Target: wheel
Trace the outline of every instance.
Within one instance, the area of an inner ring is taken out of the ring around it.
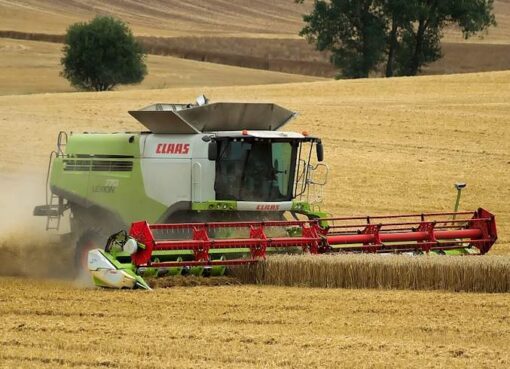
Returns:
[[[77,277],[84,274],[88,274],[88,252],[93,249],[98,248],[103,248],[106,239],[100,230],[95,228],[91,228],[84,231],[78,238],[76,242],[75,252],[74,257],[74,265]]]
[[[88,251],[95,248],[99,248],[104,249],[107,239],[111,234],[120,230],[126,228],[114,215],[97,207],[86,208],[71,202],[70,204],[71,210],[70,225],[74,240],[70,246],[75,244],[73,265],[69,268],[75,271],[75,276],[90,279],[88,271]]]

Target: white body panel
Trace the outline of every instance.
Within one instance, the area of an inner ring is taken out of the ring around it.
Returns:
[[[214,200],[216,196],[214,188],[215,178],[215,172],[216,168],[215,163],[206,159],[192,159],[192,202],[202,202]]]
[[[245,135],[243,135],[242,131],[227,131],[217,132],[214,134],[218,137],[237,137],[241,138],[244,136],[260,138],[304,138],[303,134],[301,134],[294,132],[272,131],[265,131],[247,130]]]
[[[169,207],[174,204],[181,201],[191,201],[191,160],[187,159],[175,159],[171,160],[151,159],[142,159],[141,169],[144,181],[144,187],[147,196]]]
[[[214,188],[216,172],[216,165],[214,161],[208,160],[208,140],[203,140],[205,136],[221,136],[243,138],[242,132],[236,131],[205,134],[150,134],[142,136],[140,141],[141,165],[145,191],[147,196],[169,207],[179,202],[203,202],[215,200],[216,196]],[[292,202],[253,202],[239,201],[237,207],[238,211],[286,211],[291,210]],[[247,136],[263,138],[303,138],[301,134],[291,132],[269,131],[249,131]]]
[[[188,201],[202,202],[215,199],[214,185],[215,175],[215,163],[207,159],[208,144],[201,139],[206,135],[198,134],[189,135],[185,134],[178,135],[150,134],[141,141],[141,166],[145,189],[147,196],[169,207],[177,202]]]

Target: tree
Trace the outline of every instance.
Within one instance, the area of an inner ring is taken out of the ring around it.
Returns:
[[[145,62],[145,54],[141,46],[135,39],[127,25],[120,20],[105,16],[98,16],[88,23],[75,23],[69,27],[65,38],[64,55],[61,60],[63,68],[61,75],[70,81],[71,85],[84,90],[107,91],[120,84],[132,84],[141,82],[147,73]]]
[[[412,18],[402,25],[403,31],[401,39],[400,55],[397,56],[396,61],[399,75],[415,75],[420,71],[421,67],[440,58],[441,54],[440,42],[445,27],[458,27],[466,39],[475,34],[484,31],[489,27],[496,24],[495,17],[493,13],[493,0],[409,0],[407,8]],[[397,0],[387,0],[391,2]]]
[[[316,48],[321,51],[328,50],[332,52],[331,60],[334,65],[340,68],[342,76],[349,78],[357,78],[368,77],[369,73],[376,69],[381,60],[386,44],[386,36],[385,32],[386,22],[380,8],[375,6],[373,0],[316,0],[312,13],[303,17],[306,25],[299,34],[306,37],[308,41],[316,44]],[[303,0],[296,0],[296,2],[303,2]]]
[[[389,0],[380,2],[383,8],[383,11],[387,18],[389,23],[389,27],[387,33],[387,54],[386,69],[385,73],[386,77],[390,77],[394,75],[394,67],[395,59],[400,51],[400,45],[404,28],[413,22],[414,19],[415,5],[413,0]]]
[[[385,73],[388,78],[394,75],[416,75],[423,66],[440,58],[441,54],[440,42],[445,27],[456,27],[461,30],[465,39],[496,24],[493,12],[493,0],[321,0],[315,0],[312,12],[303,17],[306,24],[300,33],[307,38],[309,42],[315,43],[318,50],[328,50],[332,52],[331,60],[340,68],[344,77],[367,77],[370,72],[378,69],[382,60],[386,59]],[[295,0],[301,4],[304,0]]]

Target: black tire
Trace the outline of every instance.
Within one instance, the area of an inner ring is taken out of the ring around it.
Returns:
[[[70,220],[71,230],[74,240],[71,244],[76,245],[73,251],[74,257],[73,264],[71,267],[75,272],[75,276],[88,275],[87,261],[88,257],[88,250],[95,248],[99,248],[104,249],[108,237],[115,232],[125,228],[113,214],[97,207],[86,208],[72,202],[70,203],[71,211],[71,216]]]
[[[84,272],[88,272],[87,262],[88,260],[88,252],[93,249],[98,248],[104,248],[104,244],[106,239],[102,233],[100,229],[91,228],[84,231],[78,238],[76,244],[74,255],[74,266],[76,273],[78,276]]]

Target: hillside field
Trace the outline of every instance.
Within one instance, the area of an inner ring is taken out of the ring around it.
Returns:
[[[111,15],[119,17],[128,23],[135,35],[140,37],[149,53],[179,57],[194,60],[290,73],[327,77],[333,77],[338,71],[330,64],[328,52],[320,53],[297,34],[303,26],[302,15],[310,11],[312,0],[306,0],[304,5],[295,4],[293,0],[213,1],[192,0],[185,2],[175,0],[125,1],[113,1],[107,2],[84,0],[63,1],[59,0],[0,0],[0,37],[23,37],[35,40],[43,40],[47,37],[60,40],[70,24],[91,19],[94,15]],[[445,74],[505,70],[510,69],[510,0],[495,0],[495,10],[498,26],[489,29],[487,33],[464,40],[457,28],[446,29],[443,45],[443,58],[423,69],[422,74]],[[30,92],[43,92],[45,88],[53,92],[64,90],[55,87],[55,82],[43,76],[33,81]],[[149,61],[154,60],[158,67],[183,65],[173,60],[157,60],[150,57]],[[31,60],[40,56],[34,48],[24,50],[25,57],[33,52]],[[148,82],[144,86],[166,87],[165,83]],[[35,75],[41,69],[34,66],[27,75]],[[52,62],[58,64],[59,57],[54,57]],[[188,68],[184,67],[183,75],[187,75]],[[186,83],[176,84],[185,88]],[[11,93],[18,93],[19,89],[14,89]],[[23,63],[23,55],[19,62]]]
[[[204,2],[203,0],[189,0],[185,2],[177,0],[149,0],[142,2],[131,0],[106,2],[97,0],[2,0],[0,4],[0,15],[2,19],[0,30],[10,30],[56,34],[63,34],[69,24],[89,19],[98,14],[114,15],[120,17],[130,24],[137,35],[174,37],[183,36],[228,36],[256,38],[298,38],[297,34],[302,27],[302,15],[311,11],[312,0],[305,0],[304,5],[295,4],[294,0],[238,0],[234,2],[227,0],[216,0]],[[510,0],[495,0],[495,9],[499,27],[491,29],[484,42],[495,43],[510,43]],[[447,39],[455,42],[462,41],[462,37],[455,31],[447,32]]]
[[[147,59],[148,75],[141,84],[120,86],[116,89],[122,90],[131,89],[153,89],[212,86],[247,85],[314,81],[321,79],[315,77],[230,66],[183,59],[168,56],[148,55]],[[52,92],[65,92],[76,91],[67,80],[59,75],[62,69],[60,62],[62,45],[54,43],[0,38],[0,95],[30,94]]]
[[[0,127],[8,139],[0,141],[0,172],[13,174],[16,170],[44,172],[49,152],[53,149],[58,131],[108,131],[139,130],[143,128],[126,112],[156,102],[189,102],[203,92],[213,101],[245,100],[250,101],[272,101],[299,112],[301,116],[285,129],[299,131],[306,130],[324,139],[327,162],[331,169],[326,188],[323,208],[335,215],[397,213],[452,210],[455,197],[454,182],[461,181],[469,183],[461,204],[464,209],[487,208],[496,214],[500,232],[500,240],[493,251],[497,253],[510,254],[510,204],[505,199],[510,198],[510,124],[510,72],[489,73],[411,78],[317,82],[261,86],[146,90],[102,93],[67,93],[0,97]]]

